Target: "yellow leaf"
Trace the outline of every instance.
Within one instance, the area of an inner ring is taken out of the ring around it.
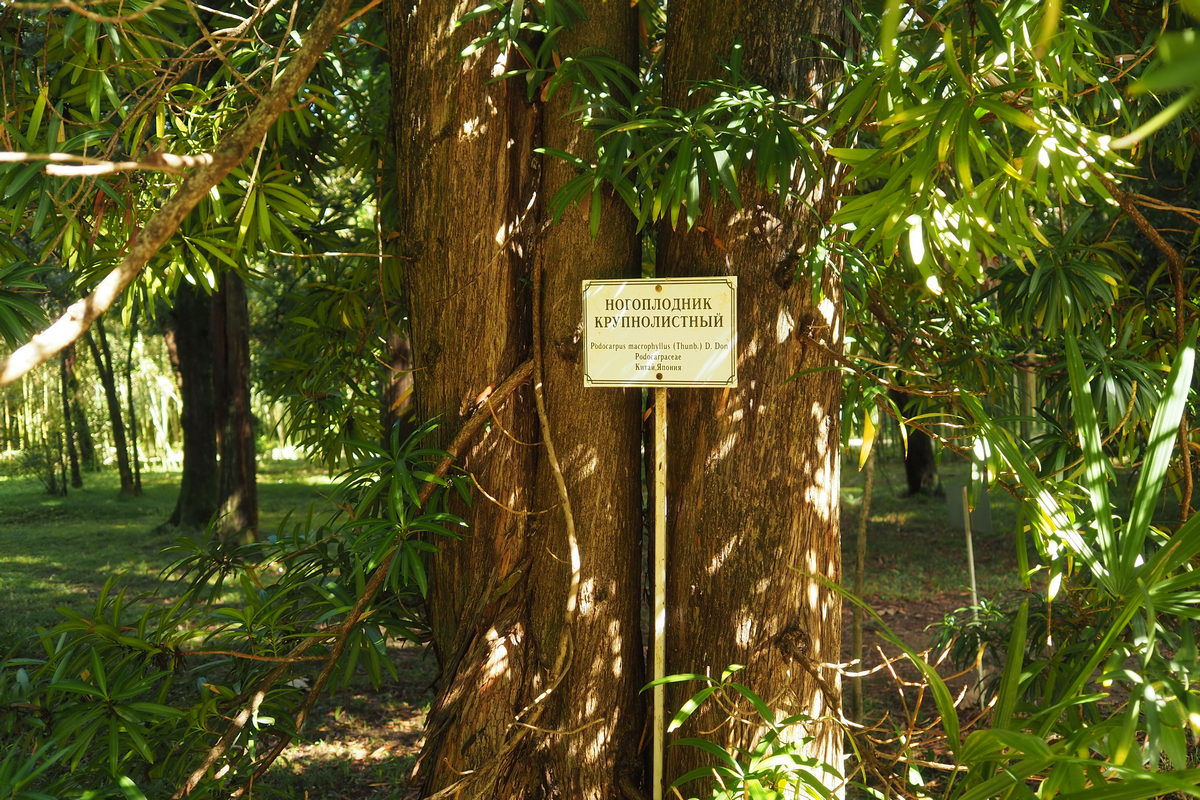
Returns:
[[[862,442],[860,448],[858,468],[861,470],[869,457],[876,434],[876,426],[869,410],[864,412],[864,418]]]

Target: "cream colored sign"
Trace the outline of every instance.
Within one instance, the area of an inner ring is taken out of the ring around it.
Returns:
[[[687,387],[735,387],[737,383],[736,311],[736,277],[583,281],[583,309],[584,387],[658,386]]]

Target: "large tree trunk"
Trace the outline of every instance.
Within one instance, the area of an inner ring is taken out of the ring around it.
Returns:
[[[168,320],[168,348],[180,382],[183,465],[177,502],[167,524],[188,529],[203,529],[208,525],[217,509],[218,488],[217,453],[215,430],[215,402],[213,390],[212,298],[207,294],[189,283],[181,283]]]
[[[95,337],[90,330],[85,336],[100,377],[109,413],[113,442],[118,466],[120,485],[119,496],[128,497],[140,494],[140,490],[136,487],[130,463],[125,427],[116,386],[116,378],[113,363],[112,352],[102,320],[98,319],[94,325]]]
[[[481,408],[496,420],[460,461],[480,487],[472,506],[458,508],[470,527],[464,540],[447,544],[430,562],[429,621],[441,671],[419,768],[424,790],[465,798],[617,798],[635,765],[641,656],[637,623],[639,506],[637,475],[637,393],[628,391],[583,391],[575,341],[581,279],[636,272],[637,260],[632,227],[621,211],[610,207],[603,239],[592,242],[582,224],[542,230],[544,197],[567,177],[559,167],[540,175],[531,148],[542,141],[571,147],[562,117],[566,97],[543,116],[521,81],[492,82],[495,51],[460,62],[455,56],[481,27],[479,21],[452,35],[455,14],[466,7],[448,0],[394,2],[389,21],[401,211],[400,242],[407,267],[417,415],[441,420],[436,443],[445,445],[463,418]],[[574,521],[574,540],[569,542],[563,506],[544,448],[530,388],[490,408],[487,394],[531,355],[535,328],[546,353],[540,381]],[[633,19],[628,3],[584,3],[597,22],[577,31],[575,45],[602,44],[632,61]],[[534,320],[530,287],[537,263],[545,267],[542,319]]]
[[[793,188],[805,199],[783,203],[744,180],[741,212],[725,199],[704,211],[691,231],[663,229],[659,243],[661,273],[670,276],[738,276],[739,386],[731,390],[672,390],[669,401],[669,524],[667,672],[719,673],[730,664],[746,665],[739,677],[782,714],[806,713],[818,721],[838,713],[836,675],[821,665],[837,661],[840,636],[839,598],[808,575],[836,581],[839,575],[839,422],[840,378],[830,351],[841,351],[841,294],[833,266],[826,263],[818,292],[813,292],[813,276],[801,267],[835,201],[831,182],[798,184]],[[823,52],[817,38],[840,50],[848,36],[844,4],[833,0],[764,2],[671,0],[665,49],[667,103],[683,107],[698,101],[686,94],[692,81],[719,76],[735,42],[743,44],[742,69],[746,77],[783,96],[807,100],[813,86],[828,82],[838,62]],[[840,768],[841,730],[836,724],[820,721],[794,730],[793,737],[815,736],[809,752]],[[668,750],[668,780],[713,759],[691,748],[677,747]],[[725,746],[747,746],[756,734],[753,726],[730,725],[710,735]],[[712,730],[720,712],[695,716],[679,735]],[[668,709],[677,708],[697,685],[678,687],[668,694]]]
[[[221,276],[219,291],[213,296],[214,368],[213,376],[216,417],[215,422],[219,454],[218,535],[227,540],[254,540],[258,526],[258,513],[256,475],[256,451],[250,395],[249,321],[245,283],[237,274],[227,273]]]
[[[532,519],[533,541],[546,543],[533,551],[533,626],[551,652],[569,645],[572,660],[539,725],[547,729],[576,732],[545,739],[545,758],[522,761],[530,780],[543,770],[548,790],[534,796],[595,800],[629,797],[626,787],[638,784],[640,770],[638,751],[644,716],[638,692],[644,682],[640,579],[641,571],[640,391],[636,389],[584,389],[580,341],[582,279],[640,278],[641,251],[633,217],[616,195],[606,198],[598,237],[592,238],[586,218],[575,209],[543,232],[533,248],[542,290],[539,336],[543,359],[542,386],[551,433],[569,498],[580,559],[578,602],[572,613],[562,591],[571,555],[559,496],[549,460],[539,459],[534,508],[549,510]],[[637,61],[636,12],[628,3],[597,0],[584,4],[590,19],[562,38],[565,55],[598,46],[633,69]],[[543,110],[543,146],[576,153],[589,153],[592,143],[568,113],[572,104],[569,86],[561,88]],[[538,197],[545,203],[577,172],[559,159],[544,160]]]

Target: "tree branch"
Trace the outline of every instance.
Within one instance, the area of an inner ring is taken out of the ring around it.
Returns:
[[[158,152],[152,152],[139,161],[112,161],[67,153],[33,153],[18,151],[0,151],[0,163],[11,163],[45,161],[51,162],[45,168],[45,174],[63,177],[80,177],[136,170],[169,172],[183,174],[188,169],[212,163],[212,156],[208,154],[192,156]]]
[[[175,233],[184,219],[210,190],[247,157],[282,112],[288,107],[341,25],[351,0],[326,0],[315,17],[300,47],[288,66],[242,122],[225,136],[213,152],[209,163],[199,165],[185,178],[176,191],[147,222],[118,265],[85,297],[69,306],[60,318],[0,363],[0,387],[7,386],[50,359],[81,336],[99,316],[109,309],[150,260]]]

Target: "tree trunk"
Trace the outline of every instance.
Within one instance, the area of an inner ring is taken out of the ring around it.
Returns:
[[[81,396],[76,368],[77,356],[74,344],[64,349],[63,356],[66,369],[67,385],[72,421],[72,429],[77,447],[80,464],[83,469],[92,472],[97,472],[100,468],[89,423]]]
[[[249,321],[245,283],[237,274],[227,273],[221,276],[219,291],[213,296],[214,370],[215,424],[219,454],[218,535],[225,540],[253,540],[257,534],[258,518],[256,475],[256,453],[250,395]]]
[[[413,385],[411,343],[403,331],[395,330],[388,335],[384,357],[387,370],[382,380],[381,403],[381,437],[384,443],[388,442],[395,431],[401,441],[405,440],[415,429],[411,405]]]
[[[94,325],[95,337],[90,330],[85,336],[98,372],[104,392],[111,424],[111,429],[118,467],[120,483],[119,496],[128,497],[139,494],[135,487],[129,457],[126,432],[117,391],[112,354],[102,319],[97,319]]]
[[[907,425],[907,436],[903,438],[904,446],[904,462],[907,488],[905,496],[928,495],[938,494],[941,490],[931,437],[923,430]],[[888,394],[902,417],[907,418],[911,410],[912,402],[911,396],[892,388]]]
[[[75,382],[74,375],[74,347],[70,346],[60,353],[60,388],[63,418],[63,428],[70,471],[70,483],[73,488],[82,488],[83,484],[78,451],[76,444],[72,403],[72,386]]]
[[[178,373],[180,384],[183,462],[177,503],[167,524],[188,529],[203,529],[208,525],[217,509],[218,488],[217,453],[215,431],[215,403],[213,388],[212,297],[189,283],[181,283],[168,319],[168,349]]]
[[[605,199],[598,236],[591,237],[587,219],[575,209],[545,229],[532,248],[542,292],[538,327],[543,363],[541,375],[547,417],[570,504],[580,558],[578,603],[574,612],[564,611],[563,578],[569,578],[570,549],[552,466],[540,457],[533,508],[549,510],[530,521],[534,541],[547,543],[533,552],[533,623],[551,653],[567,643],[572,655],[568,671],[538,724],[545,729],[577,732],[545,739],[545,764],[531,756],[522,762],[531,781],[543,770],[548,791],[535,795],[592,800],[628,797],[625,787],[638,785],[641,770],[638,754],[644,707],[638,693],[645,680],[641,626],[642,502],[639,459],[641,391],[636,389],[584,389],[580,343],[583,279],[640,278],[641,251],[634,218],[614,194]],[[636,12],[628,3],[595,0],[584,5],[590,19],[563,37],[564,56],[597,46],[634,70],[637,63]],[[555,94],[542,112],[543,146],[576,153],[590,153],[591,141],[569,114],[572,102],[568,85]],[[577,171],[559,159],[544,159],[538,196],[545,204]],[[540,225],[549,225],[544,210]]]
[[[133,353],[137,337],[137,311],[135,310],[131,321],[126,355],[125,374],[125,386],[129,427],[130,456],[132,464],[133,482],[135,494],[141,495],[142,491],[138,442],[138,427],[133,388]]]
[[[781,714],[805,713],[818,721],[791,731],[793,740],[813,736],[807,752],[841,769],[841,729],[827,719],[838,714],[837,675],[821,665],[838,661],[840,634],[839,597],[808,576],[839,580],[839,427],[840,377],[832,356],[842,345],[841,293],[834,264],[825,264],[820,281],[802,267],[836,201],[832,179],[802,176],[794,189],[805,199],[782,202],[743,179],[741,212],[725,199],[704,210],[694,228],[659,232],[660,273],[669,276],[738,276],[739,386],[730,390],[674,389],[669,397],[669,515],[667,672],[719,673],[730,664],[746,665],[739,678]],[[681,107],[698,101],[686,94],[694,80],[719,77],[735,42],[741,42],[743,74],[778,94],[803,100],[831,78],[838,62],[823,53],[817,39],[840,50],[849,37],[844,4],[830,0],[766,2],[671,0],[665,49],[666,101]],[[692,748],[675,747],[668,750],[667,780],[714,759]],[[708,735],[724,747],[749,746],[757,727],[732,725]],[[714,728],[722,713],[715,708],[694,717],[678,735],[696,735]],[[679,707],[697,685],[677,685],[668,695],[668,712]],[[757,716],[744,704],[749,720]]]
[[[418,770],[426,794],[444,791],[461,798],[618,798],[636,766],[641,652],[637,622],[640,501],[637,479],[637,392],[582,390],[577,348],[581,278],[636,273],[638,261],[632,226],[621,210],[608,207],[603,238],[593,242],[581,223],[543,229],[542,202],[568,175],[555,165],[541,175],[531,148],[541,143],[570,148],[569,125],[561,120],[567,92],[543,115],[520,80],[493,82],[494,51],[459,62],[454,56],[482,29],[480,20],[455,33],[453,1],[395,2],[389,8],[389,38],[394,68],[393,101],[401,209],[400,238],[408,280],[417,417],[442,420],[434,444],[446,445],[463,418],[481,409],[496,420],[459,462],[480,487],[473,505],[456,509],[470,525],[464,540],[446,543],[430,563],[429,621],[441,671]],[[546,452],[530,387],[490,407],[487,394],[532,355],[534,329],[546,351],[539,381],[574,521],[574,542],[569,541],[564,508]],[[635,20],[627,3],[584,2],[597,21],[575,31],[573,45],[603,45],[631,62]],[[530,287],[544,266],[542,318],[534,321]]]

